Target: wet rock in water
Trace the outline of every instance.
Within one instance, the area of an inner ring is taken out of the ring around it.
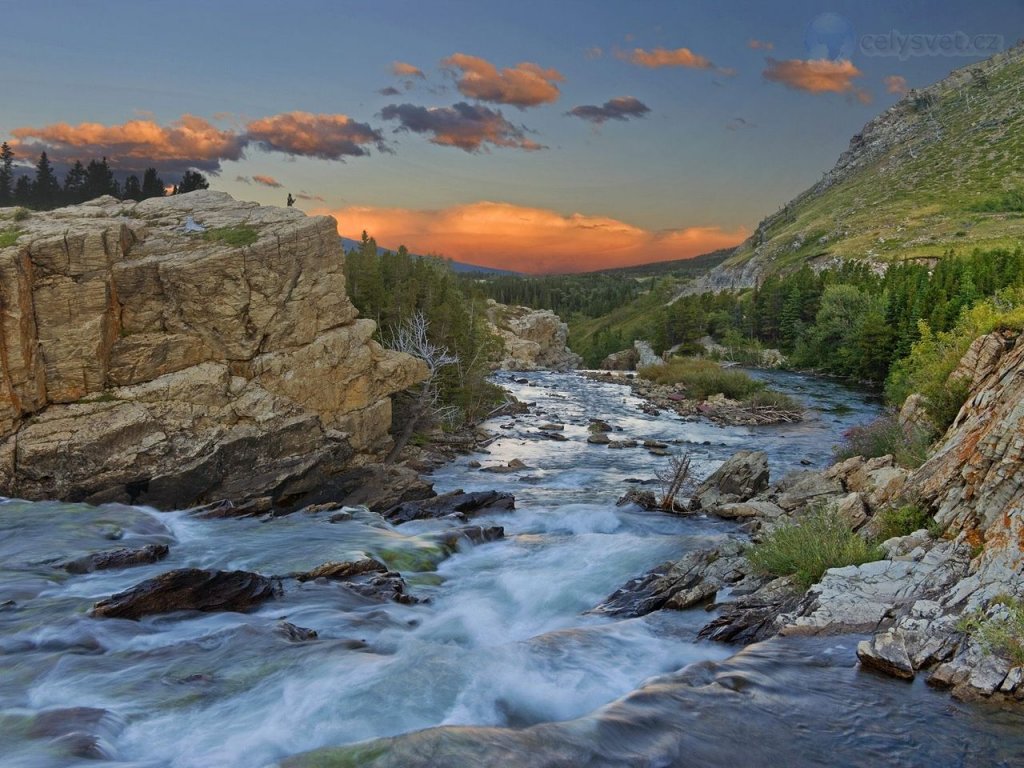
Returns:
[[[506,512],[515,510],[515,498],[512,494],[492,490],[466,493],[462,490],[457,490],[425,500],[405,502],[385,511],[383,515],[387,521],[396,525],[418,519],[431,519],[452,516],[462,519],[485,512]]]
[[[541,425],[538,428],[543,431],[559,431],[564,430],[565,426],[564,424],[560,423],[549,422]]]
[[[73,757],[95,760],[110,759],[110,755],[103,750],[100,742],[110,739],[122,730],[123,724],[109,712],[103,709],[84,707],[75,707],[42,711],[36,715],[28,729],[26,735],[31,738],[47,739],[54,752]]]
[[[290,642],[306,642],[318,639],[319,635],[315,630],[298,626],[286,621],[279,621],[276,627],[277,633],[281,635]]]
[[[697,637],[721,642],[746,644],[760,641],[777,633],[780,616],[796,607],[803,596],[802,590],[796,586],[791,577],[781,577],[760,585],[752,591],[739,596],[733,601],[721,606],[722,614],[701,629]]]
[[[497,473],[511,473],[531,468],[519,459],[515,458],[504,465],[493,465],[481,468],[480,472]]]
[[[893,630],[889,630],[869,640],[859,642],[857,648],[857,656],[863,666],[877,670],[885,674],[905,679],[912,679],[915,673],[901,634]]]
[[[645,439],[642,444],[645,448],[654,449],[666,449],[669,447],[668,443],[663,442],[649,439]]]
[[[125,548],[89,554],[64,563],[61,567],[70,574],[83,574],[95,571],[129,567],[138,565],[154,563],[166,557],[169,552],[168,546],[161,544],[150,544],[138,549]]]
[[[222,500],[190,509],[188,513],[192,516],[202,519],[218,519],[251,517],[269,512],[273,507],[273,500],[269,497],[261,497],[237,504],[230,500]]]
[[[311,581],[320,578],[336,580],[345,580],[368,573],[385,573],[389,570],[384,563],[372,558],[363,558],[357,561],[341,562],[332,561],[325,563],[307,572],[294,574],[294,578],[301,582]]]
[[[438,535],[437,539],[440,545],[448,552],[455,552],[463,542],[474,544],[480,544],[495,541],[504,538],[504,528],[500,526],[463,526],[449,530]]]
[[[652,510],[658,508],[657,498],[653,492],[634,488],[629,488],[626,493],[617,500],[616,506],[624,506],[628,504],[634,504],[646,510]],[[634,482],[642,482],[638,480]]]
[[[423,500],[436,495],[431,484],[410,467],[392,464],[369,464],[343,473],[326,483],[316,492],[304,498],[304,504],[329,501],[337,502],[342,506],[367,506],[371,511],[382,512],[404,502]]]
[[[559,442],[565,442],[569,440],[564,434],[554,431],[539,431],[538,436]]]
[[[611,443],[611,440],[605,432],[597,432],[588,436],[587,443],[597,445],[607,445]]]
[[[467,463],[467,467],[473,469],[477,469],[482,466],[481,462],[477,460],[472,460]]]
[[[607,422],[599,419],[595,419],[591,418],[588,428],[590,432],[595,433],[611,432],[613,429],[611,425]]]
[[[98,618],[115,618],[138,619],[145,616],[183,610],[192,610],[205,612],[224,611],[244,612],[265,601],[281,595],[280,581],[254,573],[243,571],[213,571],[198,569],[178,569],[160,575],[96,603],[92,608],[91,615]]]
[[[691,505],[697,509],[708,509],[719,504],[747,501],[768,487],[769,475],[767,455],[764,451],[747,451],[743,450],[733,455],[698,487],[694,493]]]
[[[616,616],[638,617],[663,608],[682,610],[712,597],[725,585],[737,581],[748,573],[747,561],[741,555],[742,547],[739,542],[730,540],[717,547],[689,552],[680,560],[663,563],[647,573],[631,580],[591,611]]]

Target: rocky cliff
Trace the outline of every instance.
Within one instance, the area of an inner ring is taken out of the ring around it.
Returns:
[[[507,370],[570,370],[580,366],[583,360],[567,347],[568,326],[551,310],[539,310],[518,306],[507,306],[488,299],[487,316],[493,333],[499,337],[503,344],[503,356],[497,367]]]
[[[284,500],[310,490],[324,477],[374,454],[387,444],[391,415],[390,395],[421,380],[426,368],[413,357],[385,350],[371,339],[376,324],[358,317],[345,292],[344,257],[333,219],[307,216],[297,211],[239,202],[222,193],[201,191],[136,203],[107,198],[14,221],[12,209],[0,209],[0,219],[20,232],[14,244],[0,250],[0,495],[99,502],[122,501],[174,508],[218,499],[265,495]],[[187,216],[207,231],[185,233]]]

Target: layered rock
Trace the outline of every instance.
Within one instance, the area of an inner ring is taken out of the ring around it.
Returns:
[[[489,300],[487,304],[487,317],[493,333],[501,339],[503,346],[503,355],[498,367],[505,370],[570,370],[581,366],[582,359],[567,348],[568,326],[551,310],[539,310],[518,306],[508,306]]]
[[[372,340],[375,323],[359,318],[345,291],[344,257],[334,220],[328,217],[308,217],[297,211],[239,202],[222,193],[203,191],[134,203],[107,198],[31,217],[18,225],[23,232],[14,245],[0,251],[0,495],[99,502],[119,501],[183,507],[224,498],[270,496],[279,501],[297,497],[338,471],[387,447],[392,395],[422,379],[426,368],[413,357],[385,350]],[[233,246],[211,236],[222,230],[254,238],[248,245]],[[207,234],[183,232],[186,216],[207,227]]]

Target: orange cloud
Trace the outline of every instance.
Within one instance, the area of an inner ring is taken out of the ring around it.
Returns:
[[[545,69],[534,63],[524,62],[499,71],[493,64],[481,58],[460,53],[456,53],[442,61],[443,66],[460,72],[456,77],[456,86],[461,93],[470,98],[497,103],[508,104],[522,108],[556,101],[561,94],[556,83],[564,81],[564,77],[556,69]]]
[[[709,69],[714,68],[714,64],[708,59],[684,47],[672,50],[661,48],[647,50],[636,48],[630,53],[620,55],[620,58],[625,58],[636,65],[649,68],[680,67],[702,69]]]
[[[790,88],[813,93],[848,93],[860,96],[853,81],[864,74],[851,61],[843,59],[835,60],[822,59],[804,60],[799,59],[779,60],[768,57],[766,67],[762,74],[765,79],[780,83]]]
[[[695,227],[658,231],[646,230],[612,218],[579,214],[564,215],[552,210],[519,206],[507,203],[482,201],[438,210],[419,210],[354,206],[336,210],[317,210],[336,217],[340,234],[357,236],[365,229],[381,243],[394,248],[403,243],[413,252],[440,254],[463,262],[536,274],[589,271],[650,262],[693,257],[716,249],[738,245],[749,233],[742,228],[729,232],[717,227]]]
[[[748,47],[755,50],[765,50],[770,51],[774,49],[774,43],[770,41],[765,41],[751,38],[748,42]]]
[[[399,61],[394,61],[391,68],[393,74],[399,77],[417,77],[425,80],[425,75],[421,69],[411,64]]]
[[[246,139],[261,145],[266,149],[290,154],[338,160],[346,156],[364,156],[369,154],[367,145],[375,145],[379,151],[387,151],[381,132],[364,123],[357,122],[342,114],[315,114],[299,111],[293,111],[251,121],[246,126]]]
[[[58,123],[42,127],[22,127],[14,129],[12,146],[20,155],[31,156],[45,149],[53,162],[71,162],[75,160],[106,156],[113,167],[140,171],[148,165],[159,165],[162,171],[172,172],[195,168],[211,171],[217,171],[221,160],[238,160],[242,155],[246,140],[233,131],[219,129],[203,118],[187,114],[168,126],[162,126],[151,120],[133,120],[109,126],[97,123],[81,123],[77,125]]]
[[[893,94],[905,95],[909,90],[906,78],[899,75],[889,75],[884,78],[884,82],[887,92]]]
[[[279,188],[283,185],[273,177],[265,175],[254,174],[252,177],[252,181],[258,184],[274,188]]]

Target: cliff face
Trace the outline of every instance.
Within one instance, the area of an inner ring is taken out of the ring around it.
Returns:
[[[373,343],[374,322],[360,319],[346,296],[343,253],[333,219],[235,201],[226,194],[202,191],[135,204],[108,198],[31,217],[15,225],[22,231],[15,244],[0,251],[0,495],[91,501],[129,501],[165,507],[260,495],[282,498],[303,493],[323,477],[382,448],[387,442],[392,394],[421,380],[426,371],[421,362]],[[256,240],[242,248],[216,240],[217,229],[244,227]],[[207,227],[207,233],[184,233],[186,216]]]
[[[498,367],[507,370],[570,370],[580,366],[583,360],[566,346],[568,333],[567,325],[552,311],[502,305],[490,299],[487,306],[487,317],[493,333],[501,339],[504,347],[503,357]]]

